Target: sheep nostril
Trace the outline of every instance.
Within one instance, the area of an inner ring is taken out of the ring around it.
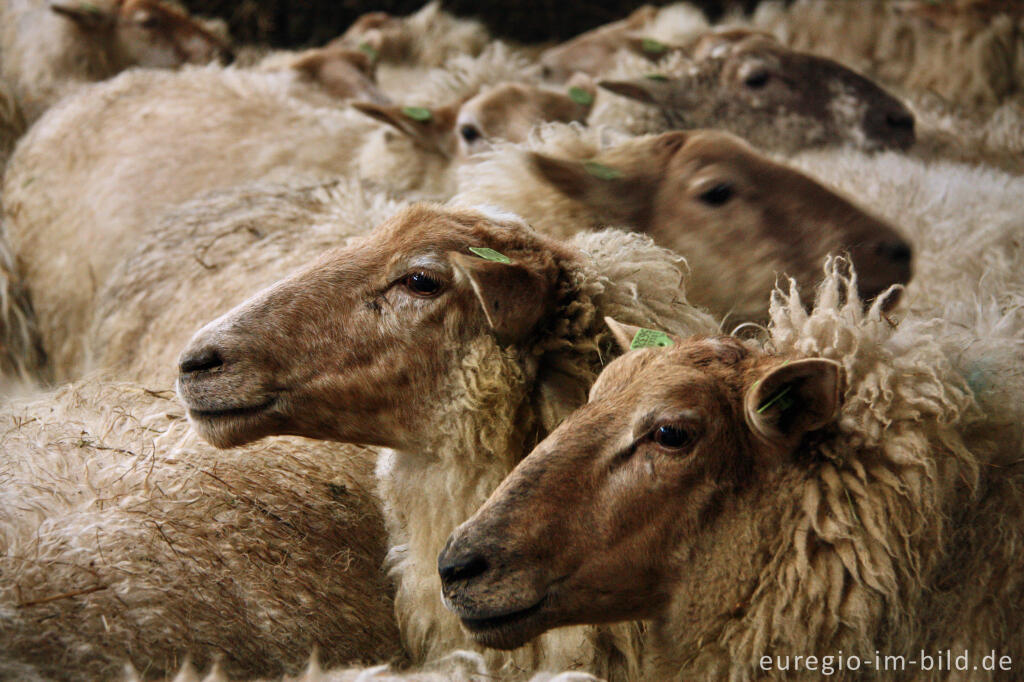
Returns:
[[[489,565],[486,559],[480,555],[472,555],[468,557],[458,557],[452,558],[442,557],[439,561],[438,570],[443,583],[447,585],[461,581],[467,581],[482,574],[488,570]]]
[[[205,347],[193,352],[187,353],[181,360],[179,364],[179,369],[182,374],[192,374],[204,371],[208,371],[223,366],[224,362],[222,356],[215,347]]]
[[[906,112],[891,112],[886,114],[885,121],[888,126],[894,129],[910,132],[914,132],[914,119],[912,115]]]
[[[895,242],[884,242],[879,244],[877,248],[879,255],[893,262],[901,264],[906,264],[910,262],[912,258],[912,249],[908,243],[901,241]]]

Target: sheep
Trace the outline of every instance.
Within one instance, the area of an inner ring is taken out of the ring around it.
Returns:
[[[636,116],[633,104],[624,107],[612,97],[600,100],[589,120],[592,125],[617,125],[635,134],[685,128],[720,127],[741,136],[761,148],[790,152],[808,147],[849,144],[865,149],[906,149],[914,143],[914,117],[904,104],[872,81],[831,60],[789,49],[763,34],[742,31],[712,35],[709,43],[699,47],[692,60],[680,54],[671,55],[655,68],[642,61],[639,69],[624,61],[623,69],[633,69],[634,77],[601,79],[599,86],[615,94],[654,106],[653,114]]]
[[[175,67],[185,63],[201,63],[228,59],[230,54],[228,42],[213,25],[190,17],[177,7],[160,0],[101,0],[97,2],[30,0],[5,0],[0,5],[0,53],[2,57],[0,75],[9,82],[27,120],[33,122],[50,106],[79,84],[106,79],[131,66],[156,67]]]
[[[876,306],[864,313],[853,285],[832,262],[812,313],[807,313],[794,286],[773,296],[771,329],[762,345],[729,337],[675,338],[672,347],[631,351],[608,365],[591,390],[590,401],[530,454],[471,519],[454,533],[438,561],[446,602],[482,644],[506,649],[559,625],[645,618],[650,629],[644,679],[755,679],[824,673],[857,680],[878,656],[902,656],[911,675],[926,653],[967,651],[976,667],[962,678],[989,679],[980,659],[991,652],[1016,655],[1024,646],[1024,623],[1015,605],[1024,597],[1022,413],[1020,374],[1024,352],[1020,309],[997,340],[983,338],[978,329],[906,318],[894,328]],[[1015,422],[993,424],[976,400],[988,381],[1002,386],[1014,401]],[[947,352],[950,333],[961,351],[988,340],[985,367],[963,365]],[[634,329],[616,324],[620,339],[628,343]],[[952,667],[920,676],[946,679]]]
[[[453,56],[463,54],[474,56],[479,55],[490,41],[490,36],[483,24],[475,20],[457,18],[443,11],[439,1],[433,0],[408,17],[395,17],[383,12],[373,12],[365,14],[355,21],[346,32],[331,43],[372,50],[383,63],[393,63],[431,67],[441,67]]]
[[[1012,3],[976,1],[938,3],[916,2],[891,3],[879,1],[831,5],[803,0],[783,10],[778,3],[765,3],[754,16],[752,24],[773,32],[791,47],[832,57],[906,91],[932,91],[949,101],[981,108],[996,106],[1024,92],[1024,63],[1021,59],[1022,31],[1020,9]]]
[[[0,76],[0,175],[3,170],[16,142],[28,127],[20,107],[10,88]]]
[[[613,231],[583,234],[564,244],[542,236],[508,213],[415,204],[345,247],[328,252],[304,270],[271,287],[199,330],[181,354],[177,389],[200,436],[219,447],[233,446],[279,432],[382,447],[376,474],[388,524],[390,556],[397,583],[396,607],[403,643],[414,664],[430,660],[470,643],[440,603],[434,560],[444,537],[476,507],[535,441],[584,398],[588,384],[614,349],[598,318],[612,309],[638,323],[691,331],[717,328],[709,317],[686,303],[679,257],[653,245],[646,237]],[[511,656],[488,656],[494,671],[586,669],[599,676],[621,679],[633,673],[636,631],[628,628],[569,631],[534,643]],[[289,351],[285,358],[276,350],[284,337]]]
[[[674,132],[622,141],[604,131],[550,125],[531,143],[532,152],[502,149],[460,174],[460,191],[454,201],[469,204],[485,201],[520,214],[542,231],[560,235],[606,224],[622,225],[650,234],[657,242],[686,256],[691,269],[689,294],[694,303],[736,323],[764,319],[767,295],[780,271],[795,276],[807,293],[819,277],[821,260],[832,251],[848,249],[860,273],[863,298],[874,298],[892,284],[910,279],[912,249],[894,228],[799,172],[765,158],[733,136],[717,131]]]
[[[216,660],[221,671],[232,678],[292,674],[302,669],[315,646],[325,666],[402,659],[388,578],[380,569],[385,555],[385,531],[372,487],[373,453],[359,447],[277,438],[224,454],[193,437],[171,392],[92,377],[30,401],[15,401],[0,409],[0,610],[0,676],[22,679],[115,679],[127,662],[146,679],[175,675],[186,659],[203,668]]]

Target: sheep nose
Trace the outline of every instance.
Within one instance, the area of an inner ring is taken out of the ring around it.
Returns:
[[[179,362],[179,370],[182,375],[192,375],[200,372],[213,370],[224,365],[223,359],[217,348],[212,346],[206,346],[188,350],[184,353]]]
[[[451,551],[451,547],[445,547],[438,559],[438,570],[445,589],[451,588],[455,583],[468,581],[486,572],[489,568],[489,564],[485,557],[479,554],[461,554]]]

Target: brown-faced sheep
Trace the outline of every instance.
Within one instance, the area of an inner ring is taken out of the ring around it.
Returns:
[[[733,322],[764,319],[768,293],[781,272],[797,278],[806,293],[820,277],[820,264],[828,253],[849,250],[860,273],[863,298],[873,298],[892,284],[908,281],[911,269],[911,249],[893,228],[800,172],[767,159],[733,136],[717,131],[676,132],[616,142],[598,130],[582,131],[566,126],[551,126],[531,145],[544,153],[504,149],[465,172],[456,202],[487,203],[519,213],[542,231],[562,235],[602,225],[622,225],[651,235],[657,242],[686,256],[691,272],[688,294],[694,302]]]
[[[12,159],[4,184],[6,237],[22,263],[21,277],[32,296],[42,341],[58,380],[78,375],[84,362],[78,337],[90,325],[95,292],[103,287],[110,272],[128,254],[140,233],[164,211],[202,192],[257,181],[359,174],[392,189],[436,195],[449,191],[451,158],[424,149],[410,138],[389,131],[360,113],[295,97],[294,89],[302,86],[289,71],[256,71],[209,67],[175,72],[129,72],[65,100],[34,126]],[[437,96],[448,97],[462,88],[479,87],[484,70],[497,78],[521,67],[516,59],[494,69],[507,53],[497,48],[448,74],[435,76],[426,83]],[[506,97],[491,102],[521,117],[558,114]],[[518,122],[496,132],[509,135],[523,126]],[[74,155],[58,152],[74,147]]]
[[[393,570],[397,580],[396,607],[404,643],[414,662],[427,661],[470,642],[439,602],[435,559],[445,536],[483,500],[533,443],[583,400],[590,382],[615,349],[599,318],[613,308],[638,323],[691,330],[715,328],[711,319],[685,303],[679,259],[642,236],[608,231],[578,236],[567,245],[536,234],[515,216],[416,204],[343,248],[328,252],[310,267],[273,286],[200,330],[181,356],[178,390],[200,435],[223,447],[283,432],[384,447],[376,473],[388,523]],[[635,672],[635,629],[572,630],[538,640],[510,656],[490,656],[491,665],[511,675],[518,670],[565,670],[579,667],[618,680]]]
[[[601,87],[613,93],[654,106],[656,116],[634,116],[635,106],[624,107],[612,97],[602,98],[591,117],[591,124],[616,126],[634,133],[657,132],[670,129],[718,127],[734,132],[761,148],[790,152],[808,147],[849,144],[865,149],[906,149],[915,142],[913,115],[900,101],[867,78],[831,60],[787,48],[763,34],[742,32],[738,36],[727,33],[691,60],[683,55],[670,55],[658,68],[647,65],[631,79],[612,78],[598,82]]]
[[[230,51],[227,39],[209,25],[188,16],[177,6],[161,0],[101,0],[96,2],[33,0],[4,0],[0,5],[0,54],[0,75],[9,82],[26,118],[31,122],[76,85],[106,79],[131,66],[174,68],[186,63],[204,63],[229,58]]]
[[[794,288],[773,298],[773,321],[763,348],[728,337],[675,339],[672,347],[633,351],[610,364],[592,389],[591,400],[527,457],[471,520],[457,530],[439,561],[446,601],[480,642],[506,649],[553,626],[646,617],[651,631],[644,664],[646,679],[752,679],[833,675],[858,680],[882,657],[915,678],[992,679],[981,658],[991,653],[1014,666],[1024,645],[1021,610],[1024,495],[1020,374],[1024,352],[1020,311],[988,351],[986,366],[963,364],[948,354],[949,333],[968,354],[980,330],[906,319],[896,328],[876,308],[864,314],[852,285],[832,268],[809,315]],[[974,398],[1000,384],[1015,402],[1016,421],[993,424]],[[947,651],[970,658],[966,667],[936,669],[935,658]],[[627,342],[633,331],[618,327]]]
[[[174,675],[187,659],[204,668],[217,659],[221,670],[233,678],[298,673],[316,648],[323,664],[378,662],[402,657],[387,578],[381,568],[385,553],[385,531],[372,487],[373,453],[360,448],[290,439],[270,440],[225,454],[192,437],[172,392],[92,379],[29,402],[11,402],[0,413],[0,602],[0,671],[20,670],[11,679],[116,679],[127,661],[146,679]]]

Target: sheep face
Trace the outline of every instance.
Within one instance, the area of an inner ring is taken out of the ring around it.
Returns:
[[[626,81],[604,81],[598,84],[612,92],[659,107],[671,128],[721,127],[740,135],[758,146],[786,151],[833,144],[850,144],[866,150],[909,148],[915,141],[913,115],[902,103],[868,79],[831,60],[790,50],[763,36],[755,35],[737,42],[725,40],[709,50],[707,56],[694,62],[689,73],[677,78],[664,78],[657,75]]]
[[[655,58],[663,55],[664,50],[644,53],[641,42],[636,33],[657,16],[657,8],[646,4],[625,19],[607,24],[582,34],[566,42],[548,49],[541,54],[540,60],[543,76],[552,81],[564,82],[577,72],[595,75],[602,73],[609,67],[620,49],[632,49],[640,54]]]
[[[487,150],[495,139],[522,143],[534,126],[545,121],[573,122],[584,121],[589,113],[594,97],[594,86],[588,79],[582,77],[571,82],[571,86],[576,92],[557,92],[519,83],[504,83],[485,90],[470,98],[436,108],[395,106],[376,103],[354,102],[354,108],[387,124],[409,138],[421,148],[447,159],[464,159],[476,153]]]
[[[636,139],[605,151],[583,163],[534,154],[531,159],[535,173],[569,197],[587,206],[598,223],[627,225],[650,234],[658,243],[686,255],[691,268],[690,299],[720,314],[731,311],[733,320],[757,319],[763,315],[765,295],[782,272],[796,279],[803,291],[809,293],[820,278],[821,264],[829,253],[848,252],[859,276],[859,294],[868,301],[895,284],[908,282],[911,274],[911,248],[891,226],[868,214],[805,175],[761,156],[736,137],[716,131],[689,131]]]
[[[770,486],[786,482],[786,465],[803,435],[833,422],[840,404],[841,373],[837,363],[816,359],[786,363],[752,352],[731,337],[676,340],[674,347],[635,350],[610,363],[593,387],[589,402],[566,420],[515,469],[474,516],[454,532],[438,561],[445,601],[481,645],[510,649],[550,628],[564,625],[659,617],[672,599],[675,613],[684,599],[688,634],[699,640],[702,628],[720,622],[748,596],[749,577],[765,559],[760,534],[772,515],[763,513]]]
[[[51,10],[71,21],[88,35],[108,46],[116,46],[120,59],[127,65],[162,68],[171,68],[187,63],[228,62],[231,58],[231,51],[226,39],[209,26],[189,16],[179,9],[158,0],[118,0],[112,8],[104,9],[92,3],[78,2],[60,2],[49,5]]]
[[[498,375],[506,362],[518,374],[530,371],[533,332],[554,307],[555,286],[561,272],[559,264],[575,258],[573,253],[537,234],[513,216],[490,217],[471,211],[451,211],[425,204],[408,208],[367,235],[321,257],[307,269],[267,289],[199,331],[181,356],[178,389],[198,433],[215,445],[225,448],[277,433],[422,451],[430,449],[454,405],[466,374],[477,370],[483,356]],[[502,256],[485,251],[478,257],[470,248],[491,248]]]

